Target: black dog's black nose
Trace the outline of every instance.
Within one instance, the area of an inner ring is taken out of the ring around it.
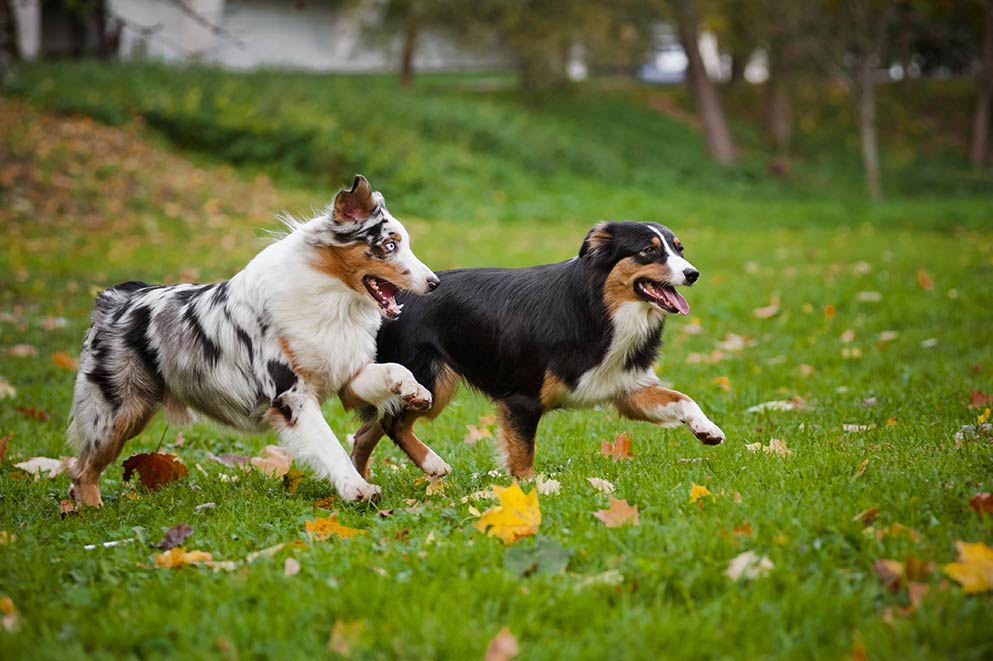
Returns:
[[[429,291],[434,291],[440,284],[440,280],[437,276],[431,275],[427,280],[427,286]]]
[[[686,268],[683,273],[686,280],[688,284],[692,284],[696,282],[699,277],[700,273],[696,269]]]

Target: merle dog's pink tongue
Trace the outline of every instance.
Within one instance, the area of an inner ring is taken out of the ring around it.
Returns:
[[[680,314],[689,315],[690,307],[687,301],[672,287],[665,287],[663,291],[668,301],[678,310]]]

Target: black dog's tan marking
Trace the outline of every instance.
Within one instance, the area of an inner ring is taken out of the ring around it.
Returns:
[[[403,317],[379,329],[377,360],[403,363],[434,396],[434,404],[426,413],[410,412],[361,426],[351,455],[358,470],[365,474],[374,447],[384,432],[430,475],[444,474],[450,469],[412,431],[418,417],[435,418],[449,401],[460,378],[490,397],[496,404],[500,428],[499,445],[505,468],[518,478],[533,475],[535,433],[542,415],[553,409],[613,404],[623,416],[667,426],[686,424],[703,443],[716,444],[725,436],[687,395],[661,387],[653,369],[666,313],[688,313],[689,305],[674,287],[694,284],[700,273],[682,257],[683,247],[668,228],[654,223],[601,223],[589,231],[576,258],[562,263],[521,269],[461,269],[439,273],[444,286],[430,298],[406,297]]]

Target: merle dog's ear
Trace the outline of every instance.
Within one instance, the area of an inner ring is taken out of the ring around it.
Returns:
[[[594,226],[585,237],[579,252],[579,258],[587,257],[591,259],[597,260],[605,256],[610,253],[613,236],[609,223],[605,222],[601,222]]]
[[[356,175],[350,190],[343,189],[336,194],[333,203],[333,220],[339,223],[346,223],[359,221],[368,218],[372,213],[375,207],[371,186],[364,176]]]

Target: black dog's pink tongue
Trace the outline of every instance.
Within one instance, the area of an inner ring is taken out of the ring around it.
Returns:
[[[667,300],[672,306],[678,310],[680,314],[689,315],[690,307],[687,301],[672,287],[663,287],[663,292]]]

